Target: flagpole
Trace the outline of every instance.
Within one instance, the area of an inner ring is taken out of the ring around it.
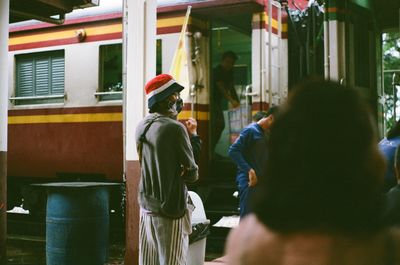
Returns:
[[[181,33],[181,37],[184,37],[184,34],[186,34],[188,22],[189,22],[190,13],[191,13],[192,6],[189,5],[187,8],[187,9],[184,22],[183,27]]]
[[[192,6],[188,6],[179,37],[178,43],[174,54],[169,73],[173,76],[175,80],[187,89],[181,93],[184,97],[188,96],[191,97],[192,91],[190,76],[189,71],[189,61],[187,51],[186,33],[190,17],[191,10]],[[192,103],[191,105],[192,111],[192,117],[193,115],[193,109],[194,111],[193,102],[193,98],[191,99]]]

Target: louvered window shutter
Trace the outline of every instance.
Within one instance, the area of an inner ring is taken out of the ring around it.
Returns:
[[[34,60],[35,66],[35,96],[43,96],[50,95],[50,83],[49,81],[51,69],[50,66],[49,58],[39,58],[41,59],[36,59]]]
[[[17,97],[47,96],[52,95],[60,95],[64,94],[65,65],[63,52],[51,52],[47,53],[40,53],[17,56],[17,86],[16,91]]]
[[[17,90],[16,92],[17,96],[22,97],[34,96],[34,65],[33,60],[20,60],[17,65]]]
[[[53,95],[58,94],[64,94],[64,72],[65,74],[64,57],[62,56],[51,57],[51,70],[52,68],[51,76],[51,92]]]

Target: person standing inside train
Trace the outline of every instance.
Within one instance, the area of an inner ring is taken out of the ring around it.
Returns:
[[[186,127],[175,119],[183,104],[178,93],[184,88],[174,80],[171,75],[161,74],[149,81],[145,87],[150,114],[143,119],[136,128],[136,140],[141,168],[141,177],[139,187],[138,197],[140,208],[140,214],[139,265],[156,265],[167,264],[182,265],[186,264],[188,251],[188,237],[191,232],[190,212],[186,182],[195,182],[198,178],[198,166],[196,165],[189,136],[196,137],[196,125],[191,119],[186,123]]]
[[[215,148],[218,142],[225,127],[225,124],[223,111],[228,109],[228,103],[230,103],[233,108],[240,107],[240,102],[238,96],[234,87],[234,65],[237,59],[237,55],[233,51],[228,51],[222,54],[221,62],[213,69],[213,80],[211,100],[212,100],[212,126],[211,147],[210,145],[211,152],[215,152]]]
[[[230,147],[228,152],[230,157],[234,161],[238,168],[236,179],[239,191],[240,218],[242,218],[250,212],[249,203],[249,199],[255,188],[266,158],[267,153],[267,149],[265,148],[268,137],[268,133],[269,129],[273,123],[274,115],[278,109],[276,106],[272,106],[267,112],[257,112],[253,117],[253,122],[242,130],[239,136],[236,140]]]

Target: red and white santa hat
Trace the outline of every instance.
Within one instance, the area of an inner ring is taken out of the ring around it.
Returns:
[[[179,84],[175,81],[171,75],[167,74],[161,74],[148,81],[145,87],[145,90],[148,102],[148,107],[149,109],[155,104],[162,101],[168,97],[173,93],[182,91],[185,88]]]

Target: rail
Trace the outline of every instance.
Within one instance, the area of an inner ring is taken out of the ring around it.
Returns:
[[[55,99],[66,98],[66,94],[63,94],[59,95],[55,95],[41,96],[37,96],[19,97],[10,97],[9,99],[10,101],[21,100],[33,100],[50,99]]]
[[[123,93],[123,91],[112,91],[108,92],[95,92],[94,95],[97,96],[112,95],[122,95]]]

